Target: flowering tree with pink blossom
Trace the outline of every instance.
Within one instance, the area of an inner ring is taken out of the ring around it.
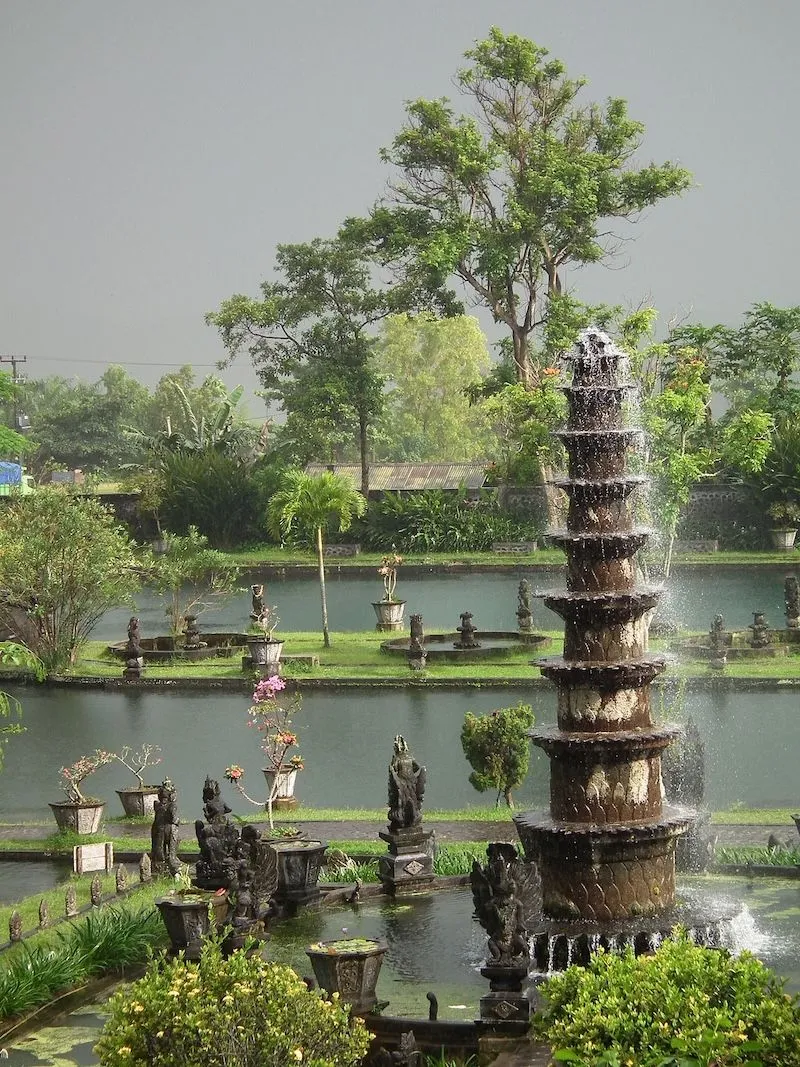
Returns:
[[[81,783],[101,767],[114,761],[116,757],[114,753],[98,749],[93,754],[80,757],[76,762],[69,766],[61,768],[60,775],[62,780],[61,786],[70,803],[86,803],[87,799],[81,789]]]
[[[301,710],[301,696],[295,693],[289,700],[277,700],[277,694],[286,689],[286,682],[277,675],[258,681],[253,693],[253,702],[248,712],[248,725],[260,734],[260,747],[265,757],[265,770],[274,772],[272,785],[265,803],[254,799],[246,793],[242,783],[244,769],[238,764],[227,766],[225,776],[248,802],[260,807],[265,806],[269,816],[270,827],[273,828],[272,807],[277,794],[280,774],[303,769],[304,763],[300,753],[289,754],[298,744],[297,734],[291,729],[295,715]]]

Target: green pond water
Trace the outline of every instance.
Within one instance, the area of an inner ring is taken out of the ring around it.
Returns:
[[[411,1017],[427,1017],[428,1005],[425,994],[432,990],[439,1000],[439,1018],[471,1020],[477,1016],[479,999],[489,986],[478,972],[485,950],[485,935],[473,920],[470,890],[442,891],[400,903],[365,903],[357,906],[306,911],[297,919],[276,928],[264,951],[269,958],[290,964],[304,975],[312,973],[304,948],[315,941],[341,937],[384,937],[389,945],[377,989],[379,999],[390,1001],[388,1013]],[[738,948],[751,950],[787,981],[787,990],[800,992],[800,882],[777,879],[690,878],[686,884],[702,887],[713,911],[714,898],[742,901],[745,908],[734,929]],[[98,1063],[91,1050],[103,1021],[102,1005],[90,1005],[8,1045],[9,1064],[19,1067],[88,1067]]]

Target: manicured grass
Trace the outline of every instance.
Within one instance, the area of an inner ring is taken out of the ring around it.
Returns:
[[[712,812],[711,817],[712,823],[718,825],[779,825],[786,824],[788,829],[793,828],[792,809],[761,809],[733,808],[723,811]]]

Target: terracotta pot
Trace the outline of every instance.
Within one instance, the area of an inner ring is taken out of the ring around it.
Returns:
[[[154,815],[154,803],[158,796],[158,787],[140,787],[116,790],[123,807],[124,812],[127,817]]]
[[[358,941],[321,942],[311,946],[306,950],[319,986],[330,994],[337,992],[341,1001],[351,1006],[353,1013],[369,1012],[377,1004],[376,986],[384,955],[388,949],[387,941],[375,939],[368,945],[359,946]]]
[[[406,602],[402,600],[385,601],[372,602],[378,621],[376,629],[382,632],[404,629],[403,615]]]
[[[267,639],[259,637],[247,637],[247,643],[251,660],[254,667],[258,669],[260,673],[266,676],[271,676],[279,673],[280,659],[284,642],[274,639]]]
[[[99,829],[104,810],[105,803],[101,801],[89,801],[79,802],[63,801],[65,802],[49,803],[60,832],[70,832],[83,835],[95,834]]]

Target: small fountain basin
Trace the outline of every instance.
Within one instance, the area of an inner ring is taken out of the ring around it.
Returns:
[[[514,631],[477,631],[474,635],[477,646],[461,648],[457,646],[462,636],[456,631],[448,633],[434,634],[425,633],[424,646],[428,661],[470,663],[485,660],[499,660],[525,650],[543,648],[550,644],[551,638],[543,634]],[[405,637],[381,642],[381,650],[389,654],[408,656],[410,639]]]

